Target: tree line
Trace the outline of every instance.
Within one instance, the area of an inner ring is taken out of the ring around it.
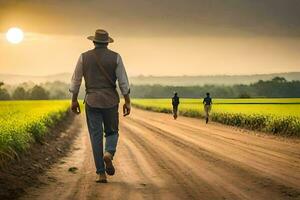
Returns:
[[[20,86],[15,89],[12,94],[9,93],[7,89],[3,88],[4,84],[3,82],[0,82],[0,100],[23,100],[27,99],[34,100],[40,100],[49,99],[49,92],[42,87],[38,85],[36,85],[32,88],[30,90],[26,90],[22,87]]]
[[[251,98],[264,97],[275,98],[300,97],[300,81],[288,81],[284,78],[280,77],[276,77],[271,80],[263,81],[261,80],[255,83],[247,85],[243,84],[231,85],[233,86],[217,85],[191,86],[173,86],[151,85],[131,85],[131,96],[134,98],[170,98],[175,90],[181,97],[188,98],[196,98],[203,97],[207,92],[211,93],[211,96],[217,98]],[[57,82],[49,82],[39,85],[35,85],[29,86],[25,84],[22,84],[12,89],[6,89],[3,82],[0,82],[0,100],[23,100],[27,99],[30,100],[53,99],[66,99],[71,98],[68,89],[69,85],[63,82],[55,81]],[[82,85],[79,96],[80,98],[84,98],[84,89]]]
[[[261,80],[255,83],[247,85],[245,84],[238,84],[230,86],[220,85],[189,86],[172,86],[150,85],[135,85],[131,86],[131,95],[135,98],[168,98],[172,96],[173,92],[177,92],[181,97],[188,98],[196,98],[203,97],[208,91],[212,97],[219,98],[266,98],[264,97],[273,98],[289,98],[300,97],[300,81],[288,81],[284,78],[280,77],[276,77],[271,80],[263,81]]]

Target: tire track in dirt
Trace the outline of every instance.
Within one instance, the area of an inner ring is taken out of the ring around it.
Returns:
[[[259,186],[265,191],[267,188],[271,193],[278,192],[277,196],[284,195],[280,198],[286,198],[290,196],[295,197],[299,196],[299,170],[291,168],[290,174],[295,173],[295,179],[291,185],[285,183],[290,180],[288,179],[292,177],[290,176],[285,177],[281,180],[274,180],[274,176],[269,176],[263,173],[256,169],[252,169],[251,165],[247,164],[248,163],[239,162],[217,154],[219,158],[217,163],[223,166],[227,163],[228,170],[236,169],[232,172],[237,171],[237,176],[247,175],[248,179],[252,181],[252,185],[254,183]],[[171,132],[162,130],[156,126],[150,125],[150,130],[153,133],[160,133],[164,137],[160,140],[168,140],[171,136],[173,141],[177,146],[180,145],[182,146],[182,142],[185,141],[182,137],[178,137],[174,139],[174,135]],[[149,129],[149,123],[151,122],[146,122],[145,118],[138,118],[139,122],[135,122],[135,126],[139,124],[144,127]],[[209,154],[210,162],[213,162],[216,157],[215,152],[209,152],[207,155],[207,149],[205,149],[206,155],[207,159]],[[182,148],[189,149],[195,144],[188,141],[184,147],[184,144]],[[191,153],[197,154],[197,148],[199,151],[199,146],[195,146],[197,147],[192,149]],[[165,123],[165,121],[161,119],[161,123]],[[169,130],[172,128],[165,128],[165,130]],[[135,121],[137,119],[131,119],[131,121]],[[203,154],[198,156],[203,158]],[[140,132],[145,132],[144,130]],[[219,161],[223,161],[220,163]]]
[[[142,123],[149,128],[166,135],[166,137],[170,136],[170,135],[179,139],[190,142],[189,143],[196,144],[201,146],[205,146],[208,150],[209,149],[226,157],[230,157],[232,159],[240,161],[242,164],[246,162],[241,158],[236,159],[234,156],[227,156],[226,153],[219,152],[218,149],[223,149],[228,152],[232,154],[238,151],[239,154],[243,153],[247,159],[246,163],[253,167],[257,166],[256,169],[262,170],[266,173],[271,173],[269,168],[263,169],[268,165],[266,164],[272,163],[272,167],[277,166],[275,167],[281,171],[281,173],[276,173],[270,174],[275,176],[282,175],[279,177],[284,177],[288,176],[292,178],[293,174],[290,172],[284,170],[288,163],[290,168],[297,170],[300,166],[296,160],[297,159],[289,160],[289,162],[283,160],[279,160],[274,158],[270,155],[266,155],[255,149],[250,147],[245,148],[238,144],[225,141],[215,138],[208,137],[205,135],[205,131],[202,131],[200,135],[198,133],[198,136],[192,135],[187,136],[186,131],[179,136],[175,135],[168,131],[163,130],[169,130],[165,127],[161,128],[157,125],[154,126],[142,120],[141,124]],[[200,140],[202,140],[202,142],[196,142]],[[205,140],[205,145],[202,144]],[[290,174],[284,174],[284,172],[288,173]]]
[[[156,145],[152,145],[151,143],[145,142],[145,137],[141,138],[136,132],[126,125],[122,128],[126,132],[126,136],[129,137],[132,142],[142,151],[145,158],[152,162],[151,166],[156,168],[156,174],[160,177],[161,181],[164,181],[167,188],[165,188],[169,194],[177,194],[171,199],[197,199],[197,193],[201,193],[204,188],[207,196],[202,199],[215,199],[216,197],[214,194],[214,189],[209,187],[205,182],[196,181],[192,178],[187,170],[182,170],[176,161],[174,161],[174,157],[169,156],[163,151],[164,149],[157,148]],[[198,187],[201,183],[202,188]]]
[[[205,124],[200,120],[191,118],[181,117],[180,120],[175,121],[170,119],[166,120],[160,120],[156,119],[155,115],[159,113],[151,113],[151,115],[146,115],[143,119],[149,122],[155,122],[163,124],[172,124],[172,126],[181,129],[187,129],[192,132],[198,132],[193,136],[200,136],[202,137],[205,135],[212,137],[220,138],[226,140],[226,139],[233,142],[237,142],[240,144],[248,145],[247,148],[251,148],[253,146],[263,149],[265,151],[269,150],[269,152],[276,153],[283,153],[285,157],[290,155],[297,158],[298,162],[300,158],[300,149],[295,151],[296,146],[299,147],[299,140],[294,144],[289,143],[288,146],[282,145],[284,138],[280,138],[281,140],[275,136],[270,136],[277,140],[270,140],[269,137],[266,138],[259,135],[252,135],[257,132],[252,132],[252,134],[248,134],[246,136],[239,131],[235,131],[239,128],[229,126],[225,126],[221,124],[215,123],[209,124]],[[186,132],[187,135],[190,132]],[[199,131],[201,134],[199,135]]]
[[[186,170],[188,169],[189,171],[195,173],[193,174],[190,173],[190,176],[198,176],[196,170],[200,171],[202,170],[198,167],[197,169],[198,164],[193,164],[193,162],[196,162],[197,158],[193,157],[191,159],[187,159],[191,153],[189,152],[180,152],[187,155],[183,158],[184,157],[178,158],[181,156],[179,155],[173,155],[173,159],[175,158],[180,161],[181,159],[181,162],[189,163],[188,165],[194,166],[189,168],[186,165]],[[205,167],[207,168],[202,173],[207,175],[209,172],[210,174],[209,178],[205,177],[205,176],[200,177],[202,178],[209,182],[213,182],[212,181],[208,179],[216,179],[215,183],[218,182],[222,182],[222,180],[215,175],[214,176],[215,172],[211,173],[209,167]],[[214,186],[210,189],[215,192],[213,193],[218,193],[222,194],[222,191],[226,188],[222,188],[218,191],[214,191],[216,188],[214,190]],[[180,147],[178,150],[179,153],[181,148],[182,149],[187,148],[184,146],[177,142],[175,142],[176,145]],[[234,185],[230,185],[226,187],[231,189],[227,189],[228,192],[231,193],[230,191],[234,191]],[[172,152],[168,151],[162,147],[158,145],[157,149],[162,149],[169,154],[172,154]],[[177,169],[173,169],[172,171],[180,170],[183,171],[181,167]],[[166,143],[163,144],[166,146],[170,146],[170,144]],[[236,190],[237,195],[238,194],[242,192]],[[177,151],[176,147],[173,147],[175,152]],[[216,159],[210,159],[210,161],[216,161]],[[236,199],[236,196],[230,196],[231,199],[235,197]],[[144,133],[144,135],[143,139],[147,138]],[[244,195],[242,199],[247,199]],[[199,188],[203,187],[203,183],[202,185],[198,187]],[[157,143],[156,141],[153,145],[154,145],[158,144]],[[198,182],[202,180],[200,179],[196,180],[198,181]],[[154,135],[154,132],[150,133]],[[142,132],[145,133],[144,129]],[[208,199],[212,198],[213,197],[209,197]],[[214,167],[215,166],[210,166],[210,167]],[[127,133],[130,131],[126,131]],[[141,140],[138,142],[142,142]],[[135,126],[132,127],[136,127],[136,124]],[[149,142],[147,143],[150,143],[150,139]],[[145,147],[144,144],[143,147]],[[159,156],[158,159],[160,159]],[[213,185],[214,185],[215,184],[210,184]],[[197,187],[196,188],[193,189],[197,189]],[[145,125],[144,123],[143,126]],[[132,131],[135,132],[137,131]],[[216,198],[215,196],[214,199]]]
[[[160,159],[164,161],[162,167],[162,168],[167,169],[167,173],[171,174],[174,179],[179,187],[174,190],[178,192],[183,189],[189,196],[187,199],[199,199],[200,195],[202,198],[200,199],[213,199],[226,198],[223,196],[229,195],[225,192],[221,195],[217,195],[221,193],[221,190],[215,187],[206,180],[217,178],[211,174],[203,169],[199,170],[199,165],[195,165],[192,160],[187,160],[188,155],[184,158],[176,153],[176,154],[170,152],[170,149],[162,148],[159,146],[155,146],[155,148],[161,148],[164,153],[160,156],[156,156],[161,153],[156,151],[153,155],[153,159]],[[200,171],[205,177],[201,176],[199,179],[199,174],[195,173],[196,170]],[[142,148],[145,148],[144,144]],[[164,174],[161,175],[164,177]],[[204,196],[201,194],[205,194]],[[207,175],[210,174],[210,176]],[[230,197],[233,198],[233,196]],[[230,194],[231,196],[231,191]],[[186,198],[181,198],[184,199]]]
[[[85,200],[108,199],[112,200],[167,199],[201,199],[205,200],[216,199],[271,199],[300,199],[300,180],[299,165],[300,161],[299,142],[288,142],[266,137],[258,137],[254,135],[244,134],[222,125],[214,124],[206,125],[200,120],[181,117],[175,122],[171,115],[149,112],[135,109],[130,117],[122,118],[120,125],[120,139],[117,152],[114,161],[116,168],[116,175],[108,178],[109,184],[100,184],[95,182],[96,177],[93,159],[87,129],[84,124],[81,135],[74,144],[74,151],[64,159],[65,163],[56,165],[46,174],[56,180],[29,191],[26,199],[63,199]],[[67,169],[72,166],[78,167],[78,171],[74,174],[70,174]],[[86,124],[85,120],[82,116],[81,123]]]
[[[287,180],[286,177],[289,177],[288,181],[295,186],[299,185],[300,168],[299,160],[297,156],[291,157],[285,154],[281,154],[281,157],[285,156],[288,158],[286,159],[276,159],[276,156],[265,155],[255,149],[255,148],[247,146],[243,147],[238,143],[232,143],[225,140],[225,141],[219,139],[208,135],[205,130],[200,132],[188,130],[181,131],[177,127],[176,132],[177,134],[169,130],[175,129],[166,125],[163,120],[158,123],[153,123],[149,120],[135,118],[135,120],[141,120],[144,125],[151,124],[150,127],[154,128],[157,131],[163,133],[168,136],[172,135],[173,136],[189,142],[189,144],[196,144],[199,146],[205,147],[208,150],[220,154],[225,157],[244,163],[258,170],[261,170],[265,173],[270,174],[270,176],[275,176],[279,179]],[[294,149],[294,151],[299,151],[299,147]],[[242,152],[245,156],[240,156]],[[286,170],[287,166],[290,170]],[[273,172],[272,169],[277,169]],[[220,151],[221,148],[224,152]],[[286,161],[288,159],[287,163]]]
[[[215,134],[214,132],[216,131],[220,132],[221,131],[226,134],[229,132],[224,132],[224,130],[216,129],[204,129],[204,130],[199,127],[191,127],[186,124],[178,123],[177,123],[173,125],[175,126],[175,127],[184,131],[189,131],[186,133],[191,133],[189,134],[193,136],[204,137],[209,137],[212,139],[214,139],[226,142],[230,145],[233,145],[247,148],[249,150],[254,150],[254,151],[266,154],[269,156],[274,156],[274,157],[282,159],[281,161],[288,161],[288,162],[292,160],[295,162],[299,163],[300,154],[300,150],[297,152],[290,151],[282,152],[284,150],[279,150],[275,148],[271,148],[267,145],[264,146],[251,142],[252,141],[238,140],[234,138],[224,136],[226,135]],[[201,135],[198,135],[199,131],[201,131]],[[292,156],[288,155],[291,154]]]

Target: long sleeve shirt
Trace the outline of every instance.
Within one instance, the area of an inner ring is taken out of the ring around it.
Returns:
[[[117,66],[115,72],[120,90],[123,96],[129,94],[130,90],[128,78],[122,59],[120,55],[118,53],[117,60]],[[81,54],[78,60],[78,61],[71,79],[71,84],[69,90],[72,93],[78,93],[82,82],[83,74],[83,59]],[[101,96],[102,94],[96,92],[92,94],[93,96],[88,104],[91,105],[89,106],[104,108],[109,107],[112,105],[103,104],[103,102],[101,102]],[[97,98],[98,99],[100,100],[98,102]]]

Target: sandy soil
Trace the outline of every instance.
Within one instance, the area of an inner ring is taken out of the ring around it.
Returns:
[[[83,127],[82,131],[73,146],[73,151],[39,179],[44,183],[37,188],[30,188],[22,199],[73,199],[83,200],[88,199],[134,199],[202,199],[206,200],[219,199],[273,199],[300,199],[300,145],[299,140],[292,140],[246,133],[242,131],[218,124],[213,123],[206,125],[202,120],[183,117],[173,120],[171,115],[156,113],[134,109],[131,116],[121,119],[120,130],[120,140],[117,153],[114,161],[116,168],[116,175],[109,178],[109,184],[100,184],[95,182],[96,178],[94,164],[84,117],[83,115],[81,121]],[[73,173],[67,170],[71,167],[76,167],[79,169]]]

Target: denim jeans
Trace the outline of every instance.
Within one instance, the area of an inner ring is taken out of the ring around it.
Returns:
[[[96,174],[105,173],[105,167],[103,159],[103,131],[105,134],[105,151],[110,153],[113,155],[115,154],[119,136],[118,131],[119,118],[118,113],[118,105],[111,108],[95,108],[90,106],[86,104],[85,108],[88,128],[89,133],[93,152],[94,160],[96,168]]]

